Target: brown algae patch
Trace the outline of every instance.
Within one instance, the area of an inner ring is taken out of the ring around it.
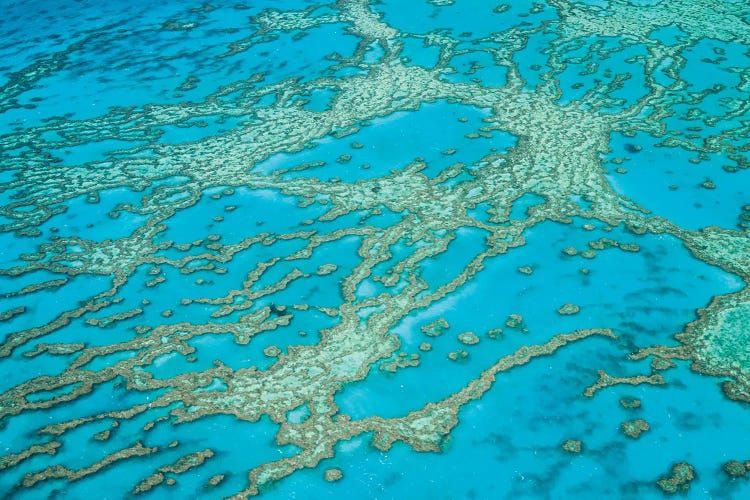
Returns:
[[[695,478],[695,470],[691,464],[684,462],[673,464],[670,476],[663,477],[657,481],[657,484],[662,491],[668,494],[674,494],[680,492],[686,492],[689,490],[691,481]]]
[[[636,439],[640,437],[642,433],[650,430],[650,426],[648,422],[642,419],[636,419],[629,421],[623,422],[620,427],[622,432],[626,435],[634,439]]]
[[[587,397],[593,397],[598,390],[622,384],[635,386],[643,384],[659,385],[663,385],[665,382],[662,376],[658,374],[654,374],[649,376],[641,375],[622,377],[618,377],[612,376],[602,370],[598,370],[598,380],[592,385],[584,390],[584,395]]]
[[[470,346],[478,344],[480,340],[478,336],[472,332],[464,332],[459,334],[457,338],[461,343],[465,345]]]
[[[562,444],[562,449],[569,453],[575,454],[579,454],[582,452],[583,446],[580,440],[573,439],[569,439]]]
[[[469,356],[469,352],[460,349],[455,351],[449,352],[447,356],[449,360],[454,361],[462,361],[466,360]]]
[[[487,333],[487,337],[490,339],[495,340],[500,339],[504,337],[504,333],[502,329],[503,328],[492,328],[494,329],[490,329]]]
[[[727,462],[722,466],[722,470],[730,477],[745,477],[750,469],[750,461],[741,462],[739,461],[734,460]]]
[[[335,482],[341,480],[343,477],[343,473],[340,469],[336,468],[326,469],[324,476],[326,481],[331,482]]]
[[[507,317],[505,322],[505,326],[509,328],[516,329],[520,329],[525,330],[523,319],[523,316],[516,314],[512,314]]]
[[[212,476],[208,481],[206,486],[215,487],[217,486],[223,482],[226,476],[225,474],[219,474]]]
[[[436,337],[441,335],[445,330],[449,328],[449,324],[443,317],[437,320],[422,327],[421,330],[425,335],[432,337]]]
[[[558,314],[563,315],[574,315],[580,312],[580,307],[577,305],[571,303],[567,303],[557,309]]]
[[[636,409],[641,408],[642,404],[641,400],[636,398],[630,397],[625,397],[618,400],[621,406],[626,409]]]
[[[432,345],[428,342],[422,342],[418,347],[420,351],[427,352],[431,350],[432,349]]]

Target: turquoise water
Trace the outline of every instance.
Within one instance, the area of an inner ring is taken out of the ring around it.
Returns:
[[[748,2],[575,0],[499,3],[480,0],[216,2],[210,4],[31,0],[0,5],[0,495],[4,498],[525,498],[746,498],[750,493],[750,357],[744,340],[750,327],[750,181],[747,155],[750,49]],[[674,466],[690,473],[669,480]]]

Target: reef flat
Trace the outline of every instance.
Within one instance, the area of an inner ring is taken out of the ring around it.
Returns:
[[[108,490],[113,498],[404,497],[655,498],[673,494],[735,499],[749,494],[750,386],[750,4],[737,0],[555,0],[504,3],[479,0],[223,2],[201,4],[33,0],[0,6],[0,449],[0,493],[7,498],[90,498]]]

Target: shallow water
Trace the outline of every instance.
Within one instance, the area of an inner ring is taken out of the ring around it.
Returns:
[[[750,319],[750,182],[747,153],[750,51],[750,9],[746,2],[601,0],[495,3],[478,0],[204,3],[31,1],[0,6],[0,492],[4,498],[342,498],[659,498],[675,494],[690,498],[743,498],[750,494],[750,351],[746,343]]]

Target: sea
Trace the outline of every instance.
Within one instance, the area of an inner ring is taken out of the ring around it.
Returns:
[[[241,498],[452,499],[750,498],[750,4],[745,0],[238,0],[187,1],[3,0],[0,4],[0,497],[11,499]]]

